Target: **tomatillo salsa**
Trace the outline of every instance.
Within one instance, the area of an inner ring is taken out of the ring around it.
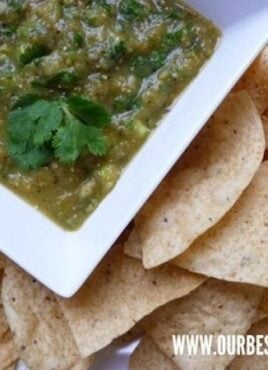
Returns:
[[[214,51],[220,33],[212,23],[179,1],[167,0],[3,0],[0,4],[0,182],[30,202],[66,229],[76,230],[117,182],[122,170],[141,146],[173,100],[195,76]]]

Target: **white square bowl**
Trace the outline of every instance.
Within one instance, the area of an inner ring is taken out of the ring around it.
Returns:
[[[157,186],[202,127],[212,113],[268,40],[268,0],[189,0],[188,3],[213,21],[221,30],[223,35],[217,50],[214,55],[197,77],[177,100],[170,112],[151,136],[127,168],[114,189],[104,200],[83,226],[77,232],[69,232],[62,229],[21,199],[4,187],[0,185],[0,245],[3,252],[45,285],[61,296],[70,297],[77,291],[106,253],[119,235]]]

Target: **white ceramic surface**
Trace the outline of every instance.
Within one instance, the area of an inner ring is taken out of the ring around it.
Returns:
[[[48,287],[62,296],[69,297],[76,292],[106,253],[116,239],[192,140],[221,101],[267,41],[268,31],[268,0],[189,0],[188,3],[213,20],[222,30],[223,36],[216,53],[199,75],[178,100],[176,104],[128,167],[115,188],[106,198],[81,229],[76,232],[64,231],[44,216],[4,187],[0,185],[0,245],[3,252]]]

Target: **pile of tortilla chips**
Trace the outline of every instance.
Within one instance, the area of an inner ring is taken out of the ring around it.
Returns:
[[[50,292],[4,257],[0,257],[1,296],[0,301],[0,370],[14,369],[20,359],[31,370],[89,370],[99,352],[113,342],[123,343],[137,337],[141,339],[129,362],[129,370],[194,370],[227,369],[231,370],[248,369],[253,370],[268,369],[268,356],[201,355],[200,351],[194,356],[173,354],[172,334],[213,334],[213,349],[216,349],[217,336],[236,334],[268,334],[268,159],[266,151],[268,147],[268,46],[266,48],[225,100],[166,178],[137,215],[126,236],[114,246],[81,290],[72,299],[63,299]]]

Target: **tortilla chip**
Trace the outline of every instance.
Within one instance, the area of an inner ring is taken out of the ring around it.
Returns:
[[[268,117],[266,116],[262,116],[262,118],[264,130],[266,142],[266,151],[268,148]]]
[[[135,219],[135,231],[140,239],[140,244],[135,235],[126,243],[125,248],[128,252],[131,248],[131,255],[140,256],[142,247],[143,261],[145,268],[151,268],[166,262],[182,253],[191,245],[194,240],[218,222],[234,204],[245,188],[249,185],[263,158],[265,147],[265,140],[261,118],[250,98],[244,91],[238,94],[229,96],[224,103],[212,118],[175,167],[153,195]]]
[[[6,318],[2,301],[2,298],[0,294],[0,342],[2,339],[6,334],[9,330],[9,328],[8,323]],[[4,272],[0,271],[0,284],[2,284],[2,281],[3,273]]]
[[[172,335],[183,335],[192,334],[213,335],[213,346],[212,351],[216,350],[217,337],[220,335],[245,334],[250,327],[260,301],[263,289],[259,287],[234,283],[225,282],[213,279],[210,279],[185,298],[180,299],[168,304],[151,315],[147,328],[147,333],[167,356],[182,370],[192,370],[223,369],[230,363],[234,356],[227,355],[219,356],[214,354],[205,356],[198,352],[197,356],[191,356],[187,353],[175,357],[172,342]]]
[[[15,348],[11,332],[10,331],[9,326],[7,321],[2,303],[1,294],[0,297],[0,368],[3,369],[14,368],[15,364],[16,363],[18,358],[16,349]],[[0,282],[2,282],[2,272],[0,275]]]
[[[6,269],[2,288],[3,302],[8,321],[14,336],[14,340],[21,359],[31,369],[46,370],[50,369],[67,370],[87,370],[92,360],[93,359],[81,359],[70,329],[59,307],[54,295],[17,267],[13,265],[9,265]]]
[[[1,303],[0,306],[0,343],[8,331],[9,329],[7,321],[5,316],[4,309],[2,305]]]
[[[1,301],[0,304],[0,342],[3,342],[5,339],[10,337],[10,331],[7,319],[5,315],[4,307],[3,306]]]
[[[3,370],[14,369],[17,361],[18,359],[17,355],[12,338],[8,339],[10,340],[6,340],[0,341],[0,362],[1,370]]]
[[[121,336],[120,336],[114,340],[113,341],[111,345],[118,348],[119,346],[120,348],[128,345],[141,338],[144,334],[144,330],[143,323],[144,319],[140,321],[126,333]]]
[[[255,323],[268,317],[268,289],[265,289],[263,293],[263,295],[260,303],[253,322]]]
[[[174,260],[175,264],[191,271],[229,281],[249,283],[268,287],[268,188],[268,160],[262,164],[253,181],[251,184],[228,214],[214,227],[195,241],[189,250]]]
[[[0,270],[3,270],[6,266],[7,262],[7,258],[2,254],[0,252]]]
[[[142,259],[142,246],[140,237],[135,227],[131,232],[124,245],[124,253],[131,257],[139,259]]]
[[[252,65],[238,83],[235,88],[235,91],[243,90],[247,90],[257,107],[259,112],[262,113],[268,108],[268,47],[267,45],[261,54]]]
[[[85,285],[73,298],[67,300],[58,298],[60,305],[68,321],[81,354],[84,357],[88,356],[111,343],[113,339],[125,333],[144,317],[160,306],[170,301],[187,294],[198,286],[204,281],[204,277],[186,272],[173,266],[164,266],[160,268],[148,271],[144,269],[141,262],[125,255],[120,245],[111,250]]]
[[[258,355],[248,355],[246,356],[238,356],[233,360],[228,369],[229,370],[267,370],[268,368],[268,356],[266,355],[262,356]],[[268,319],[265,319],[253,325],[249,331],[248,334],[255,335],[253,336],[260,335],[268,335]],[[268,348],[264,347],[267,351]]]
[[[150,337],[146,336],[141,340],[138,346],[135,350],[130,358],[129,366],[129,370],[178,370],[178,368],[159,348],[153,341]]]

